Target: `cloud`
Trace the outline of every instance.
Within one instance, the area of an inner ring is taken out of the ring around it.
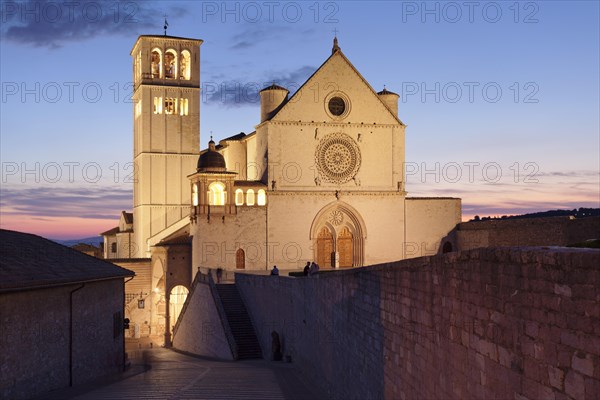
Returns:
[[[260,103],[260,90],[274,83],[284,87],[290,91],[290,96],[309,78],[316,68],[309,66],[303,66],[295,70],[289,71],[282,71],[267,73],[264,77],[253,80],[236,79],[224,81],[220,81],[213,76],[202,84],[202,103],[221,105],[227,107],[258,106]]]
[[[292,31],[290,27],[280,24],[268,23],[270,24],[249,23],[242,25],[244,29],[232,36],[231,40],[232,44],[229,48],[238,50],[250,48],[269,40],[277,40],[284,35],[288,37]]]
[[[159,32],[162,27],[163,11],[153,7],[154,2],[114,1],[109,2],[88,0],[68,1],[30,0],[18,2],[2,2],[2,27],[0,31],[2,38],[7,41],[39,47],[58,48],[68,42],[82,41],[91,39],[98,36],[115,35],[131,35],[147,29]],[[170,16],[177,17],[185,14],[185,9],[179,6],[169,5]]]
[[[22,217],[42,219],[56,217],[73,217],[89,219],[105,219],[114,220],[118,218],[120,211],[131,209],[132,190],[130,188],[98,186],[86,187],[35,187],[3,186],[0,204],[3,216]]]

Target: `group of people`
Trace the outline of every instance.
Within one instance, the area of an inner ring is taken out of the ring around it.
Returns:
[[[318,274],[319,270],[320,269],[318,264],[314,262],[307,261],[306,265],[304,268],[303,272],[304,276],[315,276]],[[270,275],[275,276],[279,276],[279,271],[278,266],[274,265],[270,273]]]
[[[304,276],[315,276],[318,274],[319,270],[320,269],[318,264],[313,261],[312,263],[308,261],[307,262],[303,270]]]

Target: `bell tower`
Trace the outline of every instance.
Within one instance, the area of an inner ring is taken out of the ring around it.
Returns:
[[[131,255],[135,258],[150,257],[149,239],[189,215],[190,184],[186,176],[195,171],[199,152],[200,130],[200,47],[202,40],[163,35],[141,35],[137,40],[131,52],[133,60],[134,146],[134,241]]]

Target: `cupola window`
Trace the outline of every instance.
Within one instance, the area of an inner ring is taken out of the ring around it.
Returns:
[[[214,182],[209,185],[209,189],[207,194],[209,199],[209,205],[220,206],[225,205],[226,197],[225,185],[220,182]]]

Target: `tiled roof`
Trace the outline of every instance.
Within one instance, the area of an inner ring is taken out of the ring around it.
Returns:
[[[119,226],[112,228],[111,229],[106,231],[99,234],[101,236],[108,236],[113,235],[119,232]]]
[[[0,230],[0,292],[32,289],[40,287],[56,286],[68,284],[135,276],[133,272],[110,263],[93,257],[35,235],[6,230]]]
[[[221,140],[221,142],[224,141],[236,141],[241,139],[245,137],[247,135],[243,132],[241,132],[239,133],[231,136]]]

